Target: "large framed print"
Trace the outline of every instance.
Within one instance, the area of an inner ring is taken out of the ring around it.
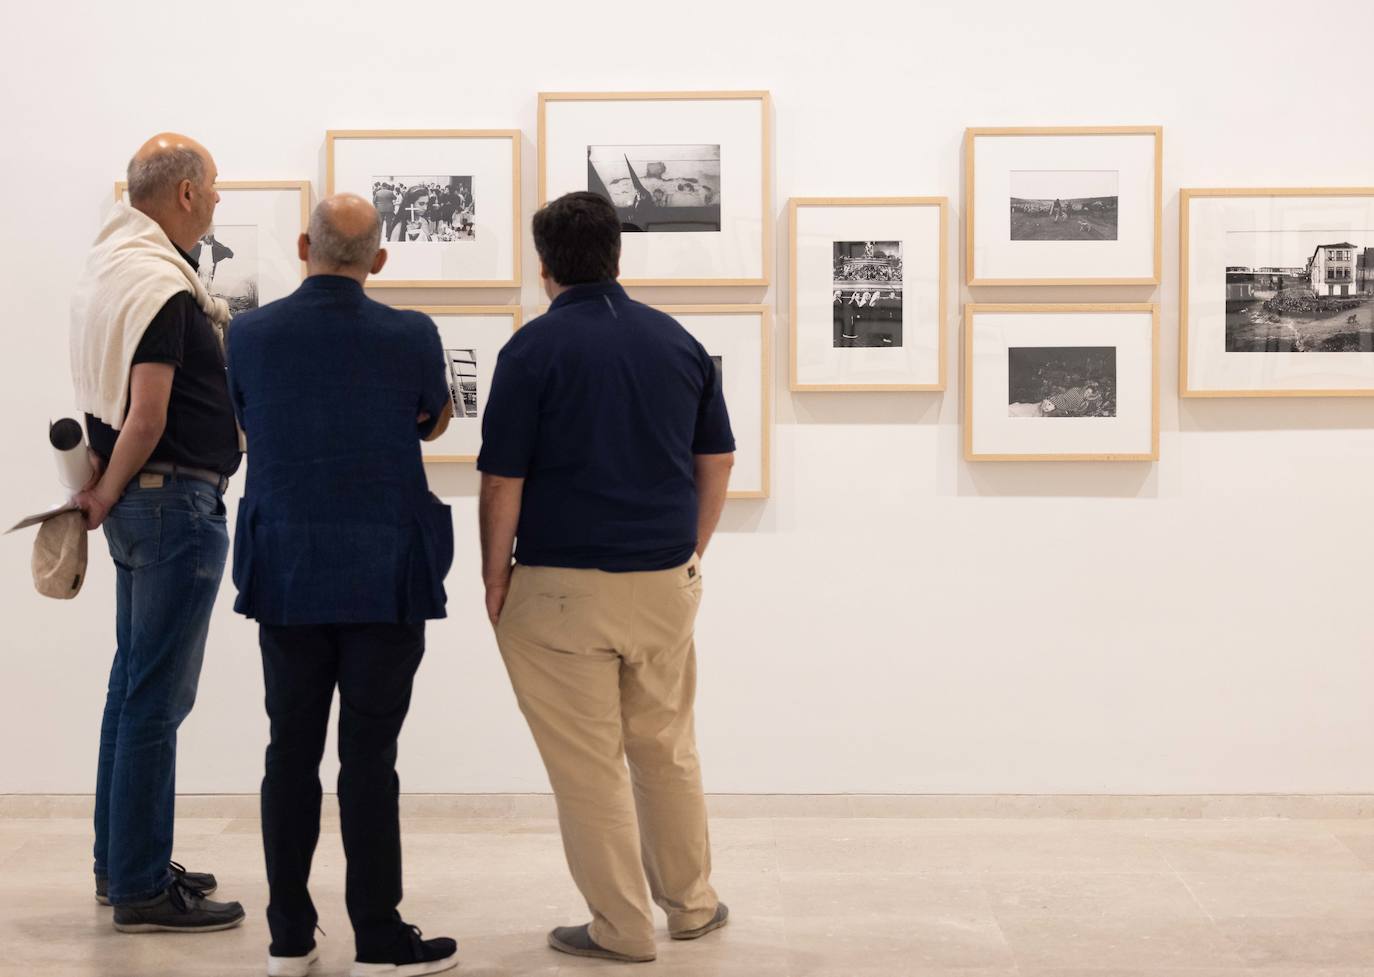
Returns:
[[[232,317],[290,294],[299,286],[306,268],[299,258],[297,241],[308,225],[311,202],[311,187],[309,181],[222,181],[214,185],[220,196],[211,229],[196,242],[190,252],[208,292],[227,301]],[[115,201],[125,201],[128,184],[121,180],[115,184]]]
[[[736,442],[735,463],[731,476],[728,497],[734,499],[761,499],[769,496],[771,468],[771,361],[769,349],[771,314],[769,307],[761,305],[704,305],[700,306],[659,306],[660,310],[671,315],[704,346],[714,363],[722,385]]]
[[[1150,304],[970,304],[965,307],[965,457],[971,461],[1152,461],[1158,458],[1159,420],[1158,371],[1158,306]]]
[[[514,288],[520,286],[520,132],[516,130],[332,130],[327,133],[327,193],[350,192],[371,200],[382,215],[384,244],[390,256],[382,272],[368,279],[368,287]]]
[[[1182,189],[1180,196],[1180,395],[1185,397],[1374,396],[1374,188]]]
[[[538,205],[573,191],[592,191],[609,199],[620,214],[623,229],[620,280],[624,285],[761,286],[769,285],[771,265],[770,97],[764,92],[540,93]]]
[[[428,314],[436,323],[444,351],[445,367],[453,410],[453,418],[444,434],[434,441],[422,442],[422,457],[425,462],[475,463],[481,446],[481,425],[498,353],[522,322],[520,308],[511,306],[397,306]]]
[[[789,203],[791,389],[795,391],[930,391],[945,389],[944,333],[947,302],[947,199],[942,197],[893,197],[889,198],[793,198]]]
[[[1112,285],[1154,285],[1160,282],[1163,133],[1159,126],[1110,126],[1106,127],[968,128],[965,138],[966,275],[969,286]]]

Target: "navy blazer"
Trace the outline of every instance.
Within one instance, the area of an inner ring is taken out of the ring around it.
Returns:
[[[234,610],[267,625],[416,622],[445,616],[444,578],[453,561],[453,533],[450,509],[429,493],[419,441],[435,424],[417,425],[420,411],[437,418],[450,397],[439,331],[423,313],[397,310],[367,298],[357,281],[337,276],[310,276],[292,295],[234,319],[228,341],[229,386],[236,414],[248,440],[248,472],[235,530],[233,578],[238,594]]]

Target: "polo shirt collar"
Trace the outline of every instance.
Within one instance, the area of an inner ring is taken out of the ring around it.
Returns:
[[[613,298],[625,298],[626,294],[622,286],[615,279],[605,281],[573,285],[558,295],[551,303],[549,307],[550,311],[571,304],[589,300],[602,296],[609,296]]]
[[[173,246],[181,257],[192,267],[192,269],[198,272],[199,268],[198,262],[187,252],[173,242]]]

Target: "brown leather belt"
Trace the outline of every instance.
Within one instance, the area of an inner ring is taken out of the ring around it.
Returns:
[[[215,486],[219,492],[223,493],[227,488],[229,481],[228,476],[206,469],[178,465],[174,463],[152,462],[147,464],[142,468],[140,473],[158,474],[175,478],[187,478],[204,482]]]

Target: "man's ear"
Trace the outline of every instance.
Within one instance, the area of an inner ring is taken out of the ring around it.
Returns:
[[[308,262],[310,241],[307,233],[301,233],[298,238],[297,245],[299,259],[303,262]]]
[[[180,208],[189,213],[193,211],[194,207],[193,192],[197,189],[190,180],[182,180],[178,186],[177,202]]]
[[[375,275],[379,273],[385,265],[389,255],[386,249],[382,248],[377,253],[370,270],[370,274]]]

